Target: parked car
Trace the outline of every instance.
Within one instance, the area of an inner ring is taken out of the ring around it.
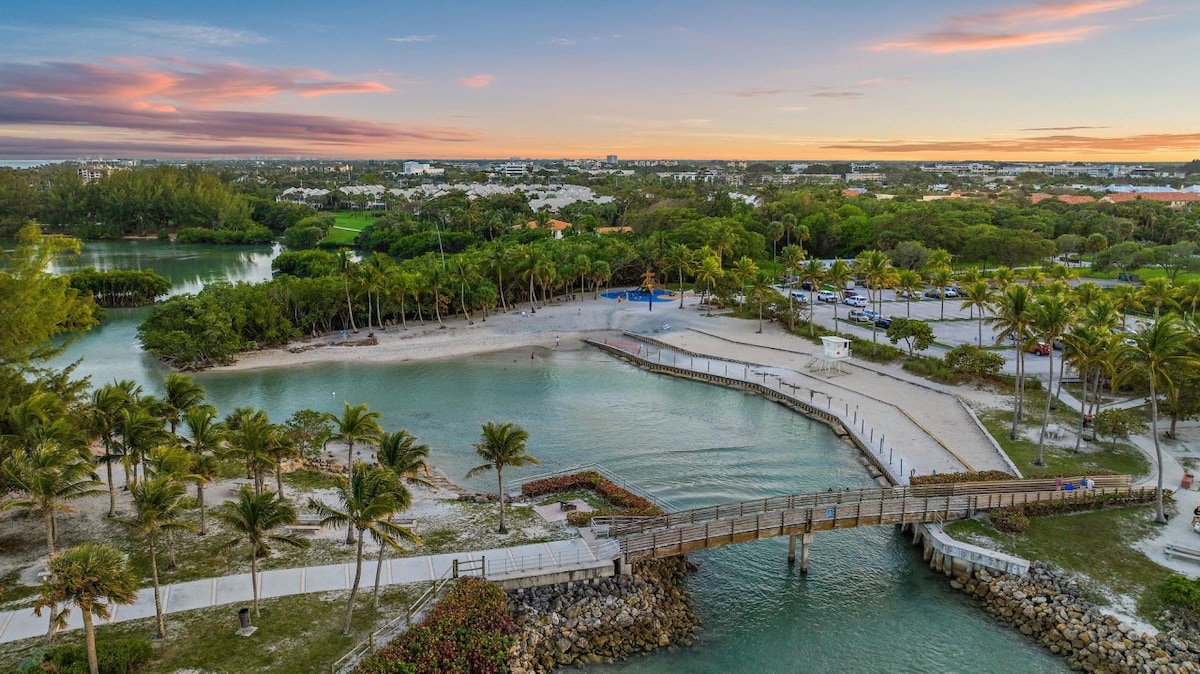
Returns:
[[[800,285],[801,289],[807,291],[811,291],[813,288],[811,281],[805,280]]]
[[[849,320],[853,322],[864,323],[872,323],[875,318],[874,312],[867,309],[852,309],[848,315]]]
[[[795,301],[801,304],[808,304],[808,294],[800,291],[792,290],[791,295]]]
[[[860,296],[858,292],[854,290],[843,290],[843,296],[844,298]]]
[[[901,299],[920,300],[922,296],[919,292],[915,291],[904,290],[900,290],[896,292],[896,298]]]
[[[941,299],[941,290],[934,288],[936,289],[931,289],[924,292],[924,297],[934,299]]]
[[[837,301],[837,297],[833,291],[827,290],[819,290],[816,297],[817,301],[827,303],[834,303]]]
[[[958,298],[960,295],[958,291],[953,288],[948,287],[945,291],[945,298]]]
[[[867,305],[867,298],[860,296],[854,295],[843,298],[843,304],[854,307],[865,308]]]
[[[889,328],[892,324],[892,319],[884,317],[880,315],[875,317],[874,324],[875,327],[885,329]]]
[[[1051,352],[1051,346],[1043,342],[1040,341],[1030,347],[1029,353],[1040,356],[1049,356]]]

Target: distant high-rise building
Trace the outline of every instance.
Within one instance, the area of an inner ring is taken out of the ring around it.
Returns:
[[[618,155],[614,154],[611,154],[606,156],[606,163],[614,164],[618,163]]]

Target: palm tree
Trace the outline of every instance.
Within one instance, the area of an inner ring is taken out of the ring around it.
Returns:
[[[680,309],[684,308],[684,302],[683,298],[684,290],[684,274],[690,274],[695,264],[695,257],[694,252],[684,244],[675,244],[670,248],[664,261],[667,271],[675,270],[678,274],[680,301]]]
[[[829,267],[825,273],[825,280],[835,286],[835,292],[840,296],[847,283],[853,279],[854,273],[851,265],[844,260],[837,258]],[[841,301],[835,301],[834,305],[835,323],[834,321],[835,334],[840,334],[838,319],[838,306]]]
[[[1019,284],[1010,284],[1004,291],[997,302],[997,313],[988,320],[994,324],[993,329],[999,332],[998,338],[1002,340],[1011,340],[1016,346],[1016,375],[1014,401],[1014,409],[1009,439],[1017,439],[1017,425],[1022,415],[1023,405],[1023,389],[1025,350],[1029,339],[1032,316],[1033,295],[1029,287]]]
[[[357,328],[354,322],[354,316],[353,307],[350,290],[350,278],[354,276],[355,264],[349,252],[346,248],[341,248],[337,253],[337,262],[338,272],[343,281],[347,307],[349,324],[350,329],[357,333]]]
[[[1127,315],[1130,310],[1142,309],[1141,297],[1136,286],[1125,284],[1114,286],[1111,292],[1111,296],[1115,307],[1121,316],[1121,327],[1125,328],[1127,324]]]
[[[962,308],[969,308],[973,311],[977,309],[979,313],[978,320],[978,328],[977,345],[982,347],[982,326],[987,312],[992,305],[996,295],[987,280],[978,280],[964,287]]]
[[[120,435],[121,456],[126,475],[126,487],[131,487],[137,483],[138,468],[150,450],[168,440],[170,436],[163,427],[162,420],[142,404],[134,402],[122,408],[117,427]]]
[[[352,473],[354,465],[354,447],[356,442],[375,443],[384,432],[378,421],[383,417],[380,413],[370,411],[368,405],[364,403],[352,407],[348,402],[344,402],[344,408],[340,417],[329,412],[326,418],[334,424],[336,429],[330,439],[347,442],[347,474]],[[350,544],[354,542],[354,531],[353,527],[348,527],[346,543]]]
[[[113,474],[113,464],[121,458],[117,451],[120,446],[116,439],[121,409],[131,402],[130,390],[136,385],[130,380],[123,383],[108,384],[92,392],[87,412],[87,427],[92,435],[99,438],[104,454],[100,459],[107,472],[107,484],[110,500],[108,517],[116,517],[116,489]]]
[[[896,289],[905,293],[906,316],[911,318],[911,298],[921,292],[924,287],[924,281],[922,276],[916,270],[908,269],[902,269],[897,272]]]
[[[171,530],[190,530],[195,527],[180,520],[184,508],[185,487],[169,475],[159,475],[147,478],[130,490],[135,513],[134,519],[123,520],[124,524],[145,537],[150,558],[157,624],[156,638],[164,638],[166,633],[157,562],[157,544],[159,534]]]
[[[718,279],[724,275],[724,271],[721,267],[719,259],[714,256],[709,256],[701,259],[698,266],[695,271],[696,281],[704,283],[705,290],[702,296],[702,303]],[[711,305],[710,303],[707,316],[711,316]]]
[[[425,444],[417,444],[417,438],[409,433],[405,428],[393,433],[385,433],[380,439],[376,454],[376,459],[378,463],[391,469],[399,478],[412,482],[433,486],[429,479],[430,469],[428,461],[431,449]],[[423,472],[425,477],[420,476]]]
[[[1157,465],[1156,508],[1156,523],[1166,523],[1163,505],[1163,460],[1158,429],[1158,390],[1170,391],[1175,385],[1170,373],[1173,369],[1183,367],[1200,367],[1200,360],[1189,349],[1192,336],[1173,315],[1167,315],[1151,323],[1144,324],[1133,336],[1135,344],[1124,351],[1119,379],[1126,379],[1136,375],[1146,377],[1149,383],[1149,395],[1151,406],[1151,430],[1155,448]]]
[[[148,458],[147,469],[147,478],[165,477],[185,486],[189,483],[197,484],[208,479],[193,472],[195,461],[193,455],[183,448],[175,445],[164,445],[154,449]],[[176,548],[174,540],[175,528],[166,528],[169,555],[167,571],[176,569]],[[187,530],[195,529],[188,525]]]
[[[481,442],[474,445],[477,454],[487,462],[473,468],[466,474],[467,479],[484,471],[495,470],[498,478],[498,489],[500,508],[500,515],[498,533],[507,534],[504,516],[505,497],[503,477],[504,467],[517,467],[541,463],[534,457],[526,454],[526,442],[529,436],[526,430],[509,422],[497,425],[493,422],[486,422],[482,428]]]
[[[169,426],[170,433],[174,436],[182,416],[187,410],[202,404],[205,397],[205,389],[194,381],[191,377],[180,373],[169,373],[165,379],[163,396],[160,404],[160,408]]]
[[[357,531],[356,569],[351,591],[347,604],[342,635],[348,635],[350,631],[353,608],[361,578],[363,552],[366,532],[370,531],[382,545],[386,544],[398,549],[396,538],[416,538],[411,532],[392,523],[390,519],[396,514],[411,506],[411,498],[405,488],[396,479],[391,471],[381,466],[368,466],[364,465],[355,470],[348,481],[341,481],[338,492],[339,507],[333,507],[315,499],[310,499],[309,505],[321,518],[322,526],[339,526],[346,525]],[[383,558],[380,552],[380,565]]]
[[[750,285],[749,298],[757,305],[758,311],[758,326],[757,333],[762,333],[763,310],[766,303],[770,300],[773,295],[778,296],[772,286],[772,278],[769,272],[765,270],[757,270],[755,274],[750,278]]]
[[[939,289],[940,311],[940,319],[944,319],[944,309],[946,290],[949,286],[953,284],[954,277],[953,270],[947,266],[940,266],[933,268],[929,276],[930,284]]]
[[[809,316],[810,330],[810,337],[815,336],[815,323],[813,322],[811,312],[814,305],[814,295],[817,290],[819,285],[825,280],[826,270],[824,263],[820,260],[815,258],[809,258],[800,269],[801,282],[809,282],[809,300],[808,304],[810,312]]]
[[[1104,291],[1095,283],[1089,281],[1078,285],[1074,288],[1075,298],[1078,305],[1083,308],[1088,308],[1095,302],[1104,297]]]
[[[1153,307],[1153,313],[1156,320],[1164,308],[1178,308],[1175,302],[1175,292],[1170,280],[1164,277],[1149,278],[1137,293],[1142,305],[1147,308]]]
[[[1002,292],[1010,285],[1015,282],[1015,272],[1010,268],[1006,266],[1000,266],[992,272],[992,277],[998,289]]]
[[[226,428],[224,424],[217,420],[217,410],[208,404],[189,409],[184,413],[183,422],[188,434],[183,440],[183,445],[193,457],[192,472],[202,478],[196,481],[196,496],[200,514],[199,536],[207,533],[206,524],[205,485],[217,476],[219,469],[215,454],[221,448],[225,438]]]
[[[237,424],[229,424],[230,429],[225,436],[228,444],[224,455],[244,463],[248,476],[253,477],[255,493],[260,493],[264,490],[265,474],[275,466],[275,447],[280,441],[282,433],[279,427],[269,422],[266,412],[259,410],[249,414],[241,415]]]
[[[1039,299],[1033,308],[1033,331],[1048,345],[1054,345],[1067,330],[1073,319],[1073,312],[1070,306],[1062,297],[1049,295]],[[1054,370],[1054,349],[1050,348],[1048,355],[1048,370],[1045,407],[1035,464],[1039,466],[1044,465],[1043,456],[1045,434],[1048,425],[1052,394],[1052,386]]]
[[[787,245],[783,250],[780,260],[782,264],[785,276],[790,277],[796,274],[799,270],[805,259],[805,254],[802,248],[798,246]],[[793,290],[795,286],[786,290],[788,301],[788,311],[789,323],[793,320],[794,315],[793,306],[794,303]],[[794,328],[794,325],[789,325],[789,329]]]
[[[23,496],[0,503],[0,511],[18,508],[31,513],[40,513],[43,518],[49,556],[54,557],[57,530],[56,521],[58,515],[73,513],[75,509],[67,505],[68,501],[103,491],[101,482],[94,471],[95,465],[83,457],[78,449],[53,442],[44,442],[29,450],[18,447],[0,466],[12,489]]]
[[[40,616],[42,609],[49,608],[56,614],[60,605],[73,605],[79,608],[83,617],[89,674],[100,674],[96,650],[94,618],[105,620],[111,617],[111,606],[115,604],[133,605],[137,597],[137,580],[126,555],[110,545],[94,543],[84,543],[52,556],[49,567],[50,576],[44,581],[38,598],[35,603],[35,613]],[[65,623],[67,608],[62,614],[52,617],[52,624],[58,616]]]
[[[1078,453],[1084,432],[1087,415],[1089,384],[1095,369],[1097,379],[1100,375],[1098,368],[1103,361],[1108,347],[1106,336],[1110,334],[1107,330],[1083,323],[1076,325],[1062,337],[1064,348],[1062,360],[1068,363],[1081,376],[1082,392],[1080,399],[1079,424],[1074,452]]]
[[[1197,305],[1200,305],[1200,280],[1193,279],[1176,287],[1176,295],[1175,299],[1176,303],[1180,308],[1189,307],[1188,316],[1196,316]]]
[[[254,614],[259,615],[259,592],[256,560],[269,554],[269,543],[276,542],[302,548],[308,547],[309,542],[289,534],[270,533],[276,529],[297,523],[296,509],[288,502],[278,498],[275,493],[269,490],[258,493],[243,487],[237,500],[224,503],[214,513],[216,518],[238,536],[234,542],[242,541],[250,544],[251,552],[251,572]]]
[[[729,273],[734,279],[744,303],[746,299],[746,293],[745,288],[747,281],[755,275],[758,271],[758,267],[749,256],[743,256],[734,262]]]
[[[869,250],[863,252],[855,259],[854,264],[855,271],[866,280],[868,288],[868,301],[877,313],[881,313],[882,291],[883,285],[890,285],[894,280],[896,273],[889,257],[881,250]],[[873,354],[878,336],[878,330],[872,330],[872,343]]]

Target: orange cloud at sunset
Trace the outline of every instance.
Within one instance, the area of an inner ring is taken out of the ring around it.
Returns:
[[[494,76],[489,74],[478,74],[473,76],[461,77],[457,80],[460,85],[470,88],[479,88],[488,86],[494,81]]]

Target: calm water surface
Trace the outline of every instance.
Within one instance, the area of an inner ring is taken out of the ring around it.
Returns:
[[[223,414],[244,404],[263,408],[278,422],[302,407],[336,411],[344,401],[369,403],[390,431],[404,426],[433,448],[433,461],[452,478],[481,490],[494,490],[494,476],[462,477],[478,461],[471,446],[485,421],[513,421],[530,431],[529,452],[543,461],[540,468],[514,472],[515,476],[597,462],[682,508],[798,492],[871,485],[852,450],[825,427],[761,399],[721,388],[648,374],[594,351],[560,352],[530,363],[523,349],[449,361],[389,364],[324,363],[279,370],[207,373],[196,376]],[[590,668],[599,672],[1067,672],[1063,663],[1013,631],[999,626],[922,564],[919,554],[890,527],[818,533],[813,541],[810,574],[804,578],[786,565],[786,539],[769,540],[694,554],[700,570],[687,581],[704,624],[694,647],[664,651],[614,666]],[[255,280],[269,276],[269,250],[205,248],[206,254],[160,242],[108,243],[89,265],[122,267],[128,260],[198,285],[219,278]],[[156,392],[167,370],[142,353],[136,343],[136,326],[147,310],[110,311],[110,321],[73,345],[63,362],[83,358],[79,371],[99,383],[129,376]]]

